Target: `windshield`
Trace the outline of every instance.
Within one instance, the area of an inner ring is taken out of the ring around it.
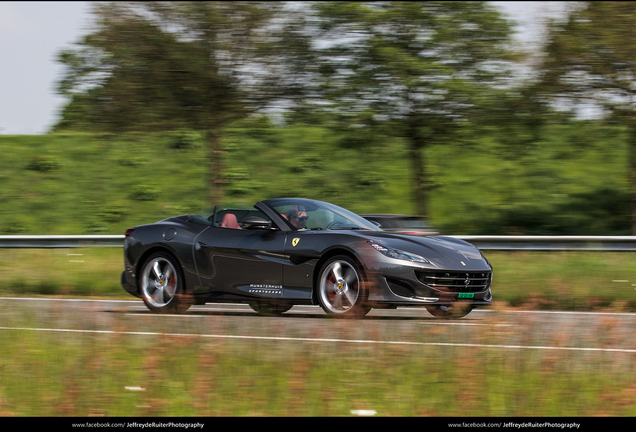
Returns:
[[[326,202],[306,199],[288,198],[282,198],[263,201],[263,203],[278,212],[289,224],[293,228],[297,230],[308,229],[314,230],[335,229],[358,229],[378,231],[381,230],[377,226],[358,215],[348,210]]]

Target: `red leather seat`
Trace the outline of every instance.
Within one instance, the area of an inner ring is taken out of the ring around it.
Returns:
[[[242,229],[238,223],[235,215],[230,213],[228,213],[223,216],[221,223],[221,227],[236,229]]]

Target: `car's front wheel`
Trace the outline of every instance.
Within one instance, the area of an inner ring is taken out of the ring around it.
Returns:
[[[185,293],[185,286],[180,266],[176,260],[170,255],[164,252],[160,252],[152,255],[147,259],[142,268],[140,283],[140,288],[143,300],[146,305],[151,311],[161,313],[179,313],[184,312],[190,307],[192,303]]]
[[[368,293],[363,276],[356,262],[348,256],[340,255],[329,259],[322,267],[318,280],[317,289],[318,299],[321,306],[326,313],[332,316],[339,317],[343,317],[360,318],[367,314],[371,308],[367,306],[366,302],[368,297]]]

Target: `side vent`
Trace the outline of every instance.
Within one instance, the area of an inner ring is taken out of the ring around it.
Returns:
[[[412,298],[415,296],[414,290],[409,286],[405,283],[394,280],[387,279],[388,284],[391,291],[396,295],[401,297]]]

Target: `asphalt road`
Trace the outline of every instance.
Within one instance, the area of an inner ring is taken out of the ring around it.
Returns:
[[[430,345],[468,347],[480,346],[495,350],[552,350],[582,352],[636,353],[636,313],[622,313],[520,311],[514,310],[478,309],[460,320],[441,320],[430,315],[424,308],[401,308],[394,310],[373,310],[362,320],[331,319],[318,307],[296,306],[280,317],[261,317],[245,305],[211,304],[193,307],[184,315],[159,315],[149,312],[140,300],[101,300],[0,297],[0,332],[24,328],[36,332],[64,332],[68,334],[92,334],[119,333],[162,336],[166,335],[190,337],[277,340],[323,343]]]

